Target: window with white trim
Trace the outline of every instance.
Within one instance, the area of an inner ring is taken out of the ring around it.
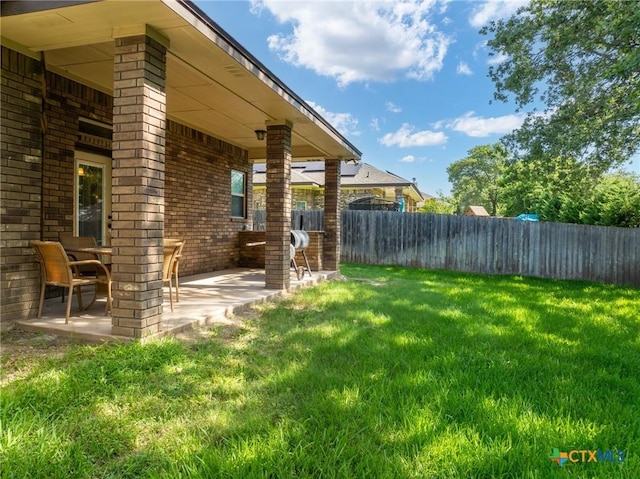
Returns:
[[[246,218],[246,173],[235,170],[231,170],[231,216],[233,217]]]

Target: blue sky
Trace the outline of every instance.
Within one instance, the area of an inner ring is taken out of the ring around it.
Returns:
[[[485,38],[477,31],[491,20],[510,16],[524,1],[518,0],[459,1],[419,0],[370,2],[362,0],[291,1],[277,0],[230,1],[195,1],[197,5],[303,99],[328,120],[362,152],[362,160],[380,169],[390,171],[410,180],[415,178],[421,191],[435,196],[438,191],[451,192],[445,169],[448,165],[467,156],[468,150],[477,145],[492,144],[521,124],[524,112],[516,113],[515,104],[492,102],[494,87],[487,75],[490,62],[500,60],[489,56]]]

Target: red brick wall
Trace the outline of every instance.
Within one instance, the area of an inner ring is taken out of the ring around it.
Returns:
[[[53,73],[46,71],[46,80],[47,96],[45,106],[45,138],[43,180],[43,239],[57,241],[61,232],[73,233],[73,203],[74,161],[79,129],[79,118],[83,117],[110,124],[112,119],[112,98],[108,95]]]
[[[40,62],[3,47],[1,51],[1,77],[0,140],[1,144],[0,165],[0,250],[0,327],[5,327],[13,319],[24,319],[37,313],[40,271],[29,241],[40,239],[41,231],[42,138],[41,129],[42,92],[42,72]]]
[[[251,217],[244,219],[231,218],[231,169],[246,173],[247,210],[250,216],[252,211],[251,167],[246,151],[182,125],[168,121],[165,174],[165,237],[182,238],[186,241],[180,265],[181,275],[195,274],[238,266],[239,248],[237,233],[253,223]]]
[[[265,231],[243,231],[239,233],[239,245],[240,249],[239,266],[254,268],[264,268],[266,260],[265,257],[265,249],[266,235]]]

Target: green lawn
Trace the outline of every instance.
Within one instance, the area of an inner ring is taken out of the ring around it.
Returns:
[[[1,401],[1,478],[147,477],[322,478],[342,477],[396,478],[639,478],[640,466],[640,290],[588,283],[477,275],[413,269],[343,265],[345,279],[304,290],[277,305],[265,305],[238,327],[207,330],[192,343],[171,339],[145,344],[73,346],[63,358],[50,358],[34,364],[28,374],[3,386]],[[572,453],[562,467],[549,459],[555,447],[560,452],[597,451],[601,453]],[[624,462],[603,462],[606,457]]]

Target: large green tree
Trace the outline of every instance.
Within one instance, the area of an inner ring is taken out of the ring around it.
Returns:
[[[490,37],[488,44],[496,58],[506,58],[490,68],[489,74],[496,86],[495,99],[507,102],[512,95],[519,109],[540,103],[545,106],[540,110],[533,108],[521,128],[504,138],[508,145],[522,157],[543,158],[572,157],[602,173],[629,160],[640,148],[640,0],[533,0],[521,8],[509,19],[495,21],[480,31]]]
[[[449,180],[452,185],[452,191],[457,213],[461,213],[468,205],[483,205],[492,217],[498,214],[500,190],[498,183],[506,164],[508,153],[504,146],[500,143],[493,145],[480,145],[469,150],[467,157],[450,164],[447,170]]]

